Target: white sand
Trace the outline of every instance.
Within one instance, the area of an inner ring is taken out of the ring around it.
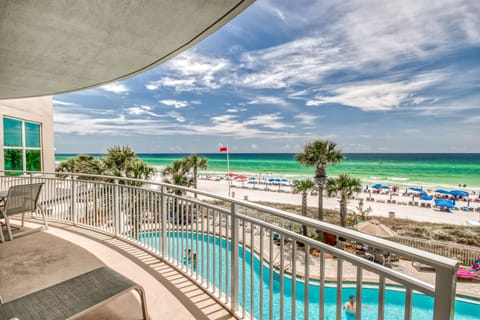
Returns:
[[[416,221],[462,225],[466,225],[467,220],[479,221],[480,217],[479,213],[452,210],[453,213],[443,212],[430,208],[385,203],[371,202],[364,201],[364,207],[371,207],[373,211],[368,216],[375,216],[388,217],[390,212],[394,212],[396,218],[402,218]],[[261,189],[256,190],[240,188],[241,183],[236,182],[239,187],[231,188],[235,198],[254,202],[261,201],[277,203],[294,204],[301,205],[301,195],[287,192],[267,191],[263,190],[264,185],[257,185]],[[204,191],[224,196],[228,196],[228,182],[224,180],[220,181],[206,180],[198,180],[198,189]],[[325,197],[324,200],[324,208],[333,209],[338,208],[338,198]],[[318,197],[308,195],[308,206],[317,207]],[[389,199],[389,195],[383,194],[371,194],[375,200],[385,200]],[[403,201],[407,203],[411,200],[411,196],[407,197],[401,196],[394,196],[391,198],[399,201]],[[358,203],[357,199],[349,202],[349,207],[356,208]],[[364,199],[368,197],[368,193],[361,192],[357,196]],[[467,203],[463,201],[457,201],[457,207],[467,206]],[[469,205],[475,207],[480,207],[480,202],[473,202]],[[272,189],[278,190],[278,187],[272,187]],[[287,186],[282,188],[287,190]]]

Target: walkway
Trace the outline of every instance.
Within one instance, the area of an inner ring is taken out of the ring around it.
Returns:
[[[106,265],[143,286],[146,291],[148,309],[151,320],[160,319],[234,319],[232,315],[194,283],[157,258],[123,241],[84,229],[58,224],[51,224],[49,230],[28,235],[0,244],[0,260],[2,264],[0,271],[0,294],[5,302],[65,280],[103,265]],[[140,301],[134,292],[120,297],[82,317],[81,320],[100,319],[141,319]]]

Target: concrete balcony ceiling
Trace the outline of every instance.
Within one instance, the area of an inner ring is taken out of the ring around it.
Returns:
[[[254,0],[179,0],[137,1],[115,0],[91,1],[25,1],[8,0],[0,2],[0,99],[15,98],[50,95],[90,88],[129,77],[158,65],[197,43],[222,26],[250,5]]]

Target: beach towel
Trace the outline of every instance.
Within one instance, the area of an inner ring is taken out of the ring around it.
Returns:
[[[460,269],[457,272],[457,277],[462,278],[472,278],[470,279],[477,278],[478,276],[478,275],[469,271],[470,270]]]

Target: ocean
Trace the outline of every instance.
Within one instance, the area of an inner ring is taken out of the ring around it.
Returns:
[[[432,189],[440,187],[450,189],[466,189],[480,191],[480,153],[470,154],[437,154],[429,153],[425,154],[417,153],[347,153],[344,160],[339,164],[327,167],[327,175],[334,176],[345,172],[361,179],[362,184],[371,185],[378,183],[402,186],[417,186]],[[313,167],[308,168],[296,162],[294,158],[295,154],[283,153],[229,153],[230,172],[251,176],[275,177],[291,179],[302,179],[308,177],[313,177],[315,171]],[[227,170],[226,153],[198,154],[208,159],[208,169],[199,173],[203,174],[225,174]],[[138,154],[139,157],[159,170],[173,161],[189,155],[190,154]],[[69,154],[56,154],[56,163],[74,156]]]

